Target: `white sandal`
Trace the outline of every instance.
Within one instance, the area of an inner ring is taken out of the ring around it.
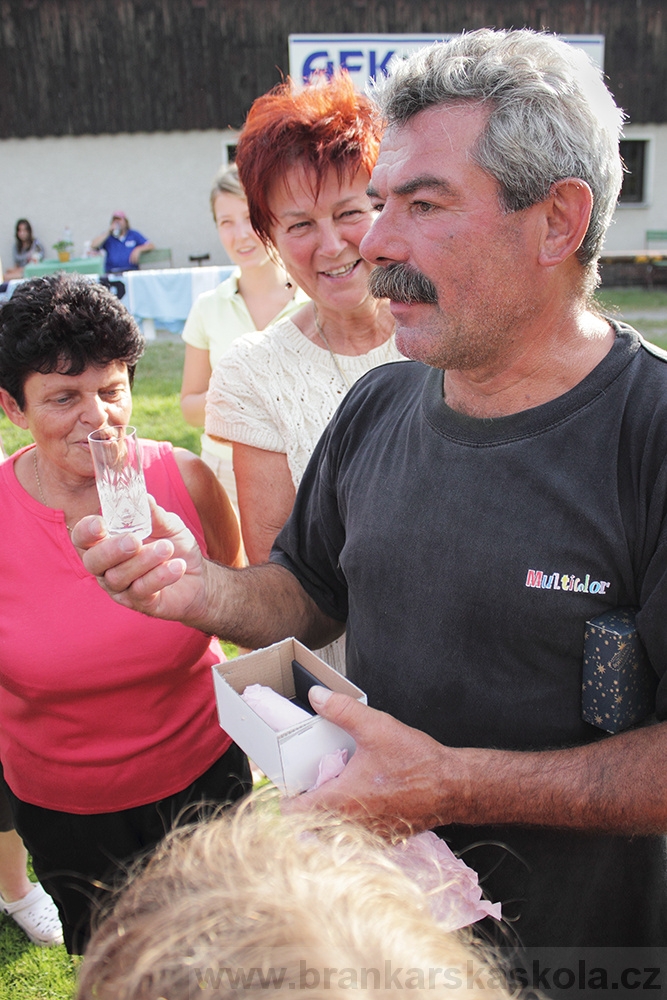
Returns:
[[[26,896],[12,903],[7,903],[0,895],[0,911],[11,917],[25,933],[34,944],[41,946],[48,946],[62,944],[63,940],[62,928],[58,911],[53,900],[38,881]]]

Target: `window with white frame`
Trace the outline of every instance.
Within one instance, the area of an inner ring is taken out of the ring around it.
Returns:
[[[648,200],[647,183],[646,179],[648,158],[648,139],[627,139],[620,142],[620,151],[625,167],[623,182],[619,200],[620,204],[634,204],[643,203]]]
[[[239,132],[228,131],[224,136],[222,140],[222,166],[230,166],[234,163],[236,154],[236,149],[239,137]]]

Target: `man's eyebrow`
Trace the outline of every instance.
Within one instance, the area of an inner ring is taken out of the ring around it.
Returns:
[[[451,195],[455,193],[455,190],[449,182],[433,175],[422,175],[409,180],[393,189],[392,193],[399,196],[403,196],[412,194],[420,190],[434,190],[446,195]],[[367,188],[367,195],[370,197],[380,198],[379,194],[372,185]]]

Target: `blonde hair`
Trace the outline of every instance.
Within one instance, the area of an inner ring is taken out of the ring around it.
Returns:
[[[509,995],[463,933],[445,932],[431,914],[428,895],[393,862],[382,841],[349,821],[310,815],[283,816],[268,803],[255,800],[200,826],[175,831],[120,897],[114,911],[92,936],[80,973],[78,1000],[159,1000],[184,1000],[195,995],[218,1000],[264,998],[277,992],[307,989],[309,996],[349,999],[349,988],[365,989],[368,995],[399,998],[408,987],[412,996],[499,1000]],[[481,987],[470,990],[471,967]]]
[[[212,214],[215,222],[215,200],[219,194],[229,194],[242,200],[246,200],[246,195],[239,179],[238,169],[234,163],[233,165],[226,167],[221,167],[214,179],[212,188],[210,194],[210,205]]]

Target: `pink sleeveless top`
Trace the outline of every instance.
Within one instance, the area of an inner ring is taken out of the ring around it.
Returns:
[[[218,725],[210,666],[224,658],[217,640],[177,623],[158,621],[116,605],[86,570],[70,541],[62,512],[50,509],[34,500],[18,483],[13,466],[20,452],[0,464],[0,756],[8,784],[19,798],[41,807],[81,814],[111,812],[151,802],[186,788],[227,749],[231,741]],[[147,488],[163,507],[180,515],[206,551],[201,522],[179,472],[171,444],[142,441]]]

